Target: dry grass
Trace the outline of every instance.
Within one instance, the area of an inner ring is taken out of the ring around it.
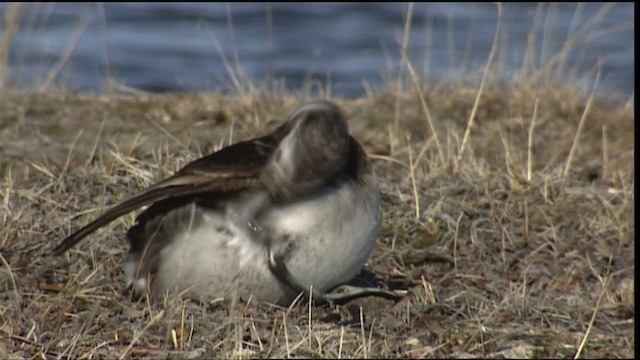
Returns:
[[[72,230],[94,218],[100,212],[197,158],[226,145],[270,131],[309,96],[259,90],[229,70],[238,95],[200,94],[148,94],[111,83],[109,95],[95,96],[65,92],[17,93],[4,83],[0,104],[0,358],[135,358],[434,357],[634,357],[634,294],[634,104],[581,92],[575,87],[559,85],[553,80],[573,71],[565,60],[587,29],[580,29],[547,64],[524,66],[519,80],[496,86],[495,71],[488,59],[480,88],[463,85],[423,84],[405,55],[397,81],[384,91],[353,100],[336,100],[349,115],[352,132],[371,156],[384,196],[383,224],[376,248],[361,277],[385,287],[409,290],[404,300],[361,299],[342,306],[293,303],[288,309],[260,303],[195,303],[172,298],[160,303],[133,303],[123,296],[122,265],[127,249],[124,233],[136,215],[128,215],[99,231],[63,257],[49,257],[50,250]],[[408,9],[403,52],[408,42],[412,7]]]
[[[4,92],[0,104],[2,118],[0,244],[3,264],[0,277],[0,357],[102,357],[189,358],[212,357],[534,357],[632,357],[634,353],[634,106],[596,97],[586,111],[588,95],[571,88],[541,88],[516,84],[508,86],[487,85],[479,102],[464,156],[457,156],[478,91],[459,85],[421,86],[422,102],[416,89],[400,93],[387,92],[356,100],[337,100],[349,114],[351,130],[371,154],[384,196],[384,219],[378,244],[366,267],[383,286],[409,289],[407,297],[398,303],[377,299],[362,299],[343,306],[318,306],[296,303],[287,309],[264,304],[193,303],[171,298],[162,304],[132,303],[123,296],[122,264],[127,248],[124,233],[135,217],[131,214],[95,234],[64,257],[52,258],[47,254],[67,233],[95,217],[97,213],[204,154],[271,129],[305,99],[288,95],[277,101],[259,95],[228,97],[214,94],[109,96],[91,96],[61,92],[34,94]],[[427,103],[442,150],[440,154],[424,112]],[[572,158],[568,174],[564,173],[570,153]]]

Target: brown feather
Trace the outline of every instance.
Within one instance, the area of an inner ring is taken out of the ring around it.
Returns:
[[[127,200],[113,207],[88,224],[73,233],[62,241],[53,251],[54,256],[62,254],[95,231],[122,216],[143,206],[168,199],[204,193],[223,193],[237,191],[253,187],[257,184],[259,175],[281,137],[280,127],[272,134],[226,147],[214,153],[194,161],[187,165],[172,176],[153,185]]]

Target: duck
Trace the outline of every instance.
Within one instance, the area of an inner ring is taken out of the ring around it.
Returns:
[[[381,225],[382,204],[379,186],[367,155],[355,138],[350,135],[345,115],[337,104],[329,100],[314,100],[301,105],[275,130],[263,136],[234,144],[189,163],[173,175],[152,185],[111,208],[64,239],[53,251],[53,255],[61,255],[98,229],[126,214],[144,207],[126,234],[130,247],[123,268],[125,286],[132,298],[175,296],[202,300],[241,298],[285,305],[289,304],[301,294],[322,301],[333,299],[329,291],[345,284],[360,272],[373,250]],[[367,291],[393,297],[388,291],[374,288]]]

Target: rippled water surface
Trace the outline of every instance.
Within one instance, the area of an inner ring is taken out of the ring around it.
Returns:
[[[165,91],[233,90],[234,75],[239,82],[259,85],[269,78],[281,79],[287,88],[296,89],[306,82],[331,87],[333,95],[360,96],[369,88],[378,90],[387,78],[398,70],[401,60],[400,51],[408,5],[396,3],[352,4],[295,4],[125,3],[85,4],[41,3],[22,7],[18,30],[13,37],[9,61],[11,79],[22,87],[41,86],[49,77],[68,88],[98,92],[103,90],[108,76],[123,85],[144,90]],[[586,72],[602,62],[600,90],[631,94],[634,88],[634,4],[544,4],[505,4],[500,50],[496,62],[506,74],[520,74],[528,47],[535,49],[527,61],[537,66],[544,61],[563,59],[558,55],[566,44],[573,45],[565,60],[568,75],[572,66]],[[452,80],[479,68],[485,63],[491,48],[497,21],[497,7],[492,4],[420,4],[414,5],[407,47],[411,64],[428,80]],[[8,3],[1,3],[0,10],[5,25]]]

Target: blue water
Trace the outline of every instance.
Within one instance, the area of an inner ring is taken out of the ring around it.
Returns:
[[[394,80],[401,63],[400,50],[408,4],[386,3],[281,4],[139,3],[72,4],[56,3],[26,4],[21,12],[20,25],[13,39],[9,60],[10,80],[19,87],[38,87],[52,74],[56,74],[53,83],[76,90],[98,92],[104,91],[108,77],[127,87],[153,91],[194,91],[209,90],[234,91],[232,73],[245,85],[248,81],[257,86],[276,78],[293,91],[307,84],[331,89],[333,95],[353,97],[363,95],[367,89],[378,90],[390,79]],[[523,4],[505,4],[500,51],[495,60],[505,75],[520,73],[529,42],[529,37],[533,37],[533,60],[536,66],[550,60],[560,52],[569,34],[575,43],[565,62],[567,70],[575,67],[581,72],[586,72],[602,62],[599,90],[630,95],[634,90],[634,4]],[[497,21],[497,7],[491,3],[473,4],[419,4],[414,4],[408,48],[410,62],[425,81],[449,81],[471,74],[485,63],[490,51]],[[58,71],[53,71],[67,49],[74,49]],[[3,18],[9,5],[2,2],[0,8]],[[74,47],[73,36],[80,36]]]

